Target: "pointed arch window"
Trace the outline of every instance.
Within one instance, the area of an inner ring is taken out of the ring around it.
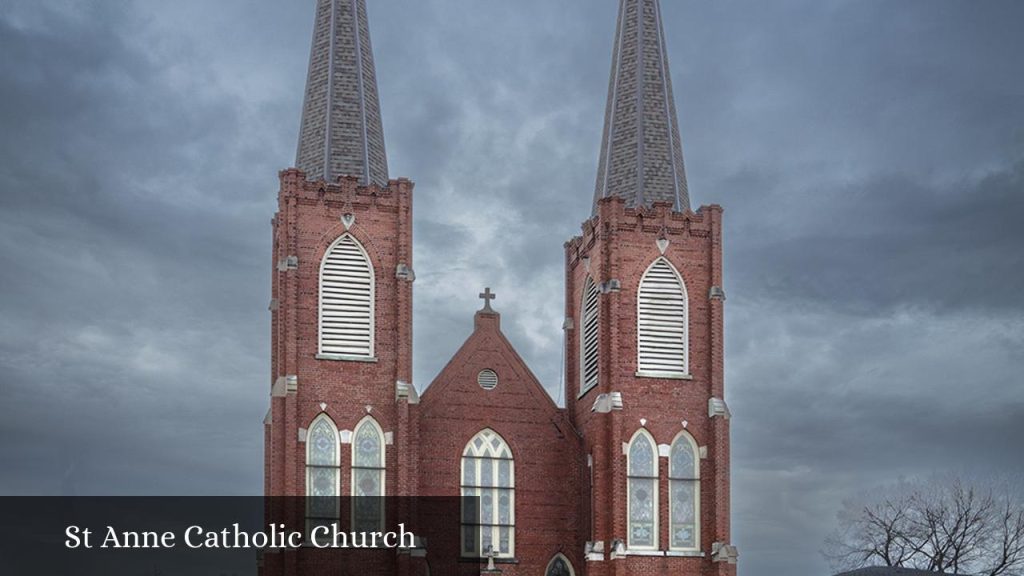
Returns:
[[[498,558],[509,558],[514,556],[515,538],[515,476],[513,456],[507,444],[494,430],[486,429],[477,434],[465,447],[462,459],[462,471],[461,494],[465,497],[476,497],[477,506],[468,505],[473,499],[464,499],[462,530],[462,556],[484,558],[490,551]]]
[[[575,573],[570,562],[563,554],[559,553],[550,561],[545,572],[545,576],[575,576]]]
[[[385,485],[385,439],[381,428],[372,417],[367,416],[358,425],[353,436],[352,451],[352,481],[351,492],[355,498],[353,502],[353,525],[357,531],[383,530]]]
[[[582,306],[582,320],[580,333],[581,381],[581,396],[598,384],[599,369],[599,290],[593,279],[588,276],[584,288]]]
[[[651,550],[656,549],[658,542],[658,466],[656,445],[653,439],[646,430],[641,429],[634,436],[629,444],[627,468],[628,508],[628,548],[641,550],[646,549]]]
[[[678,272],[664,257],[656,260],[647,270],[641,280],[638,295],[638,375],[673,378],[688,376],[688,323],[687,296],[684,282]]]
[[[372,358],[374,353],[374,277],[372,264],[364,248],[354,237],[346,233],[337,239],[327,250],[321,265],[319,287],[319,354],[324,357],[339,359],[352,358]]]
[[[670,546],[671,550],[694,551],[701,549],[699,537],[700,525],[699,449],[691,435],[684,431],[677,436],[671,445],[669,470],[670,520]]]
[[[306,487],[307,525],[311,528],[335,521],[339,518],[338,497],[340,493],[340,455],[337,428],[331,419],[322,413],[312,423],[307,433],[306,446]]]

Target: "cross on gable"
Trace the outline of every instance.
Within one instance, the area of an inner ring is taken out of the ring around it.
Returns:
[[[484,300],[485,304],[482,311],[487,312],[493,312],[493,309],[491,307],[490,301],[496,298],[496,295],[492,293],[490,288],[486,287],[484,292],[479,294],[478,297]]]

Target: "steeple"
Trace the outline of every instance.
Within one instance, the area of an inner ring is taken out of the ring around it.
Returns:
[[[621,0],[614,49],[604,131],[595,190],[594,211],[600,198],[615,196],[624,198],[628,206],[649,206],[654,202],[672,202],[675,211],[685,211],[690,207],[677,119],[672,89],[659,0]]]
[[[365,0],[318,0],[316,10],[307,84],[295,167],[304,171],[309,180],[323,179],[333,182],[341,175],[357,176],[362,184],[387,185],[388,173],[374,63],[368,25]]]

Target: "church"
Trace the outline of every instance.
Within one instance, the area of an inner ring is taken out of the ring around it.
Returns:
[[[580,234],[565,241],[565,407],[558,406],[502,333],[500,312],[489,288],[483,290],[472,333],[422,393],[412,384],[413,181],[389,176],[366,0],[318,0],[295,167],[281,171],[277,211],[273,217],[270,408],[265,423],[265,495],[306,497],[302,509],[270,510],[268,516],[313,524],[344,516],[332,502],[338,496],[469,497],[480,508],[452,517],[460,536],[457,554],[444,556],[427,540],[413,550],[381,550],[373,563],[389,574],[544,576],[735,576],[738,553],[730,538],[730,414],[724,399],[722,208],[714,204],[693,209],[686,179],[659,0],[620,0],[603,132],[591,214],[580,214]],[[368,574],[354,566],[327,566],[314,548],[263,553],[259,569],[263,575]]]

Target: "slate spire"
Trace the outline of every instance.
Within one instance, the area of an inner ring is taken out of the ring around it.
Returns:
[[[374,62],[368,25],[365,0],[318,0],[316,10],[307,84],[295,167],[304,171],[310,180],[323,179],[332,182],[342,175],[358,176],[362,184],[374,183],[383,186],[387,184],[388,172]]]
[[[605,124],[595,190],[594,211],[600,198],[615,196],[624,198],[628,206],[649,206],[654,202],[671,202],[677,212],[690,209],[689,199],[661,15],[659,0],[620,0],[620,5],[605,120]]]

